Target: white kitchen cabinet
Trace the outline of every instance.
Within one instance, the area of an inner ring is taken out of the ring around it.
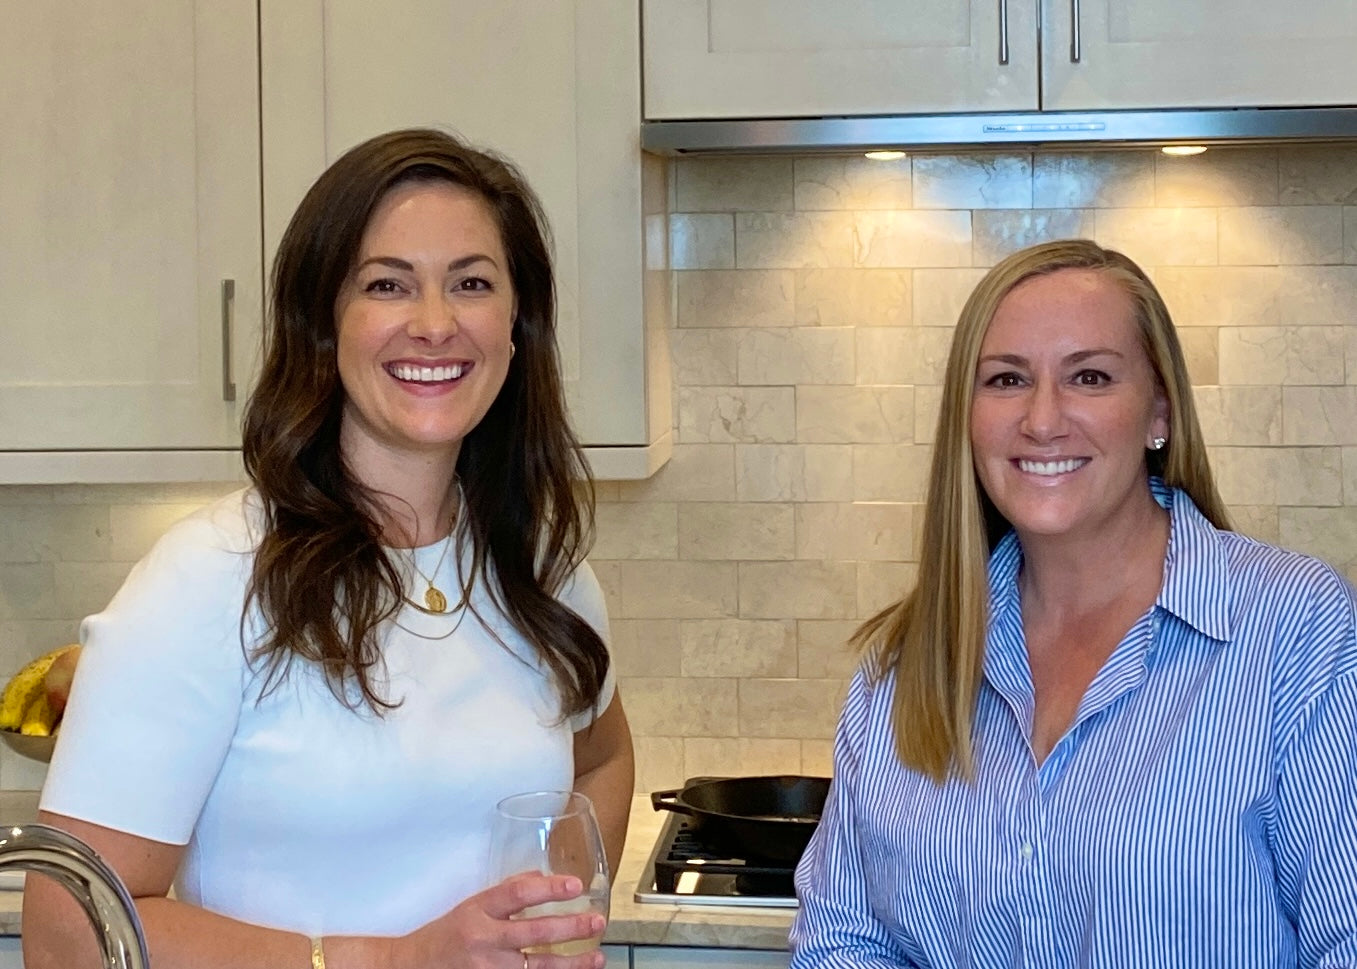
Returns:
[[[344,150],[375,134],[398,127],[426,125],[452,129],[515,160],[543,201],[554,234],[559,310],[559,344],[571,417],[596,473],[603,477],[645,477],[657,469],[670,453],[670,394],[665,321],[667,284],[664,217],[664,162],[639,152],[639,27],[636,0],[506,0],[491,4],[454,0],[398,0],[377,5],[364,0],[261,0],[264,144],[285,146],[264,156],[266,250],[271,253],[293,209],[311,181]]]
[[[111,479],[154,451],[171,451],[180,465],[196,453],[227,474],[237,464],[224,449],[239,448],[239,422],[260,325],[262,247],[260,221],[257,31],[255,0],[134,0],[116,5],[52,0],[7,6],[0,49],[0,321],[0,480],[43,480],[42,467],[60,477],[82,460],[103,463]]]
[[[1357,59],[1351,55],[1357,40],[1357,20],[1351,0],[1309,0],[1300,4],[1240,3],[1234,0],[1089,0],[1043,0],[1043,109],[1052,110],[1159,107],[1309,106],[1352,103],[1357,89]]]
[[[0,969],[23,969],[23,963],[20,938],[16,936],[5,936],[0,938]]]
[[[1350,104],[1357,86],[1357,23],[1350,0],[1323,0],[1291,6],[1212,0],[925,0],[906,4],[893,0],[643,0],[645,111],[647,120],[853,116],[958,112]]]
[[[651,119],[811,117],[925,112],[1033,110],[1038,106],[1035,9],[1032,0],[800,0],[643,0],[645,117]]]

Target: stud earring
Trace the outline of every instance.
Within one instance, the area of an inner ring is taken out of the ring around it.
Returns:
[[[1167,442],[1167,438],[1158,435],[1157,437],[1153,438],[1151,444],[1151,448],[1156,451],[1162,450]]]
[[[509,354],[511,360],[516,352],[516,347],[514,343],[510,340],[509,347]]]

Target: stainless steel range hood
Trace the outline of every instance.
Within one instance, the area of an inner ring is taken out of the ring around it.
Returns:
[[[1261,108],[1083,112],[1037,112],[743,120],[653,121],[642,124],[642,148],[655,153],[673,155],[723,153],[757,154],[781,152],[822,153],[892,149],[933,151],[962,148],[1084,148],[1173,145],[1262,144],[1280,142],[1331,142],[1357,138],[1357,107],[1326,107],[1318,108]]]

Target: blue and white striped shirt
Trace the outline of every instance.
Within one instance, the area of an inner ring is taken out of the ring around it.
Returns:
[[[835,743],[835,777],[823,820],[796,873],[801,907],[792,929],[793,969],[817,967],[1233,967],[1357,967],[1357,608],[1352,587],[1322,562],[1213,528],[1186,495],[1151,481],[1156,498],[1172,515],[1163,587],[1155,605],[1135,623],[1090,685],[1070,729],[1038,768],[1030,744],[1034,692],[1026,657],[1017,581],[1022,549],[1012,533],[995,548],[990,565],[991,621],[975,723],[977,775],[974,785],[953,778],[941,786],[901,766],[894,752],[890,715],[893,678],[872,685],[860,672],[850,689]]]

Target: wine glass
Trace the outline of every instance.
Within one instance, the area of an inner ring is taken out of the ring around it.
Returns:
[[[491,837],[491,874],[498,880],[525,871],[578,876],[585,889],[580,897],[530,906],[513,917],[524,918],[595,911],[608,918],[610,890],[607,859],[593,806],[587,796],[578,792],[544,791],[518,794],[505,798],[497,804]],[[571,955],[592,951],[600,945],[601,936],[528,947],[523,951]]]

